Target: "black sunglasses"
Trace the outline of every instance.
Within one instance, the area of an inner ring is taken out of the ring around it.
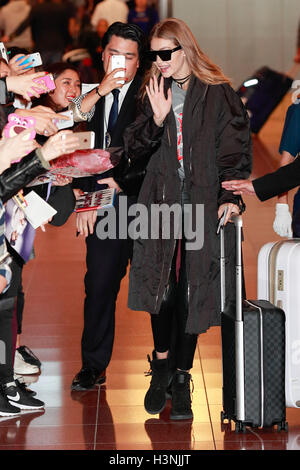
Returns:
[[[181,45],[178,46],[172,49],[164,50],[159,50],[157,51],[151,50],[147,52],[147,57],[150,61],[155,62],[157,58],[158,55],[162,61],[169,61],[171,58],[172,53],[178,50],[182,49]]]

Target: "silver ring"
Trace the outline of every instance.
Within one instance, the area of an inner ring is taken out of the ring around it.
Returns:
[[[44,135],[48,135],[48,131],[46,130],[44,130]]]

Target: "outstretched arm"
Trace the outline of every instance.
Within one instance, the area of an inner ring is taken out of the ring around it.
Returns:
[[[277,171],[265,175],[252,181],[246,180],[230,180],[222,182],[222,187],[237,194],[242,194],[255,195],[262,201],[266,200],[290,190],[300,185],[300,158],[296,158],[291,164],[281,167]]]

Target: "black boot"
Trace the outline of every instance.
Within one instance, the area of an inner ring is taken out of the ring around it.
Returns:
[[[149,414],[157,414],[161,413],[164,409],[166,405],[167,396],[167,389],[169,385],[170,381],[169,366],[169,359],[157,359],[155,351],[154,350],[152,362],[148,354],[148,360],[150,363],[150,371],[147,375],[152,375],[150,386],[145,396],[144,402],[144,406],[146,410]]]
[[[173,378],[172,387],[172,407],[170,417],[170,419],[175,420],[193,419],[193,413],[191,407],[191,395],[190,386],[191,376],[188,372],[177,370]]]

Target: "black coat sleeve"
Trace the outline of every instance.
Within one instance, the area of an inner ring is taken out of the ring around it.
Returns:
[[[120,161],[113,171],[115,180],[128,196],[138,195],[140,189],[145,175],[147,165],[151,156],[159,147],[164,128],[156,125],[153,119],[153,112],[147,96],[139,107],[137,118],[132,124],[128,126],[124,134],[124,150]]]
[[[19,190],[23,188],[38,176],[46,172],[51,166],[43,158],[40,149],[38,149],[25,157],[18,163],[13,164],[0,175],[0,197],[4,203],[5,202],[16,194]]]
[[[252,181],[255,191],[258,197],[262,201],[264,201],[278,195],[290,190],[300,185],[300,158],[298,157],[291,163],[278,169],[277,171],[265,175]]]
[[[217,128],[216,145],[217,163],[220,185],[218,200],[219,206],[224,203],[230,202],[241,206],[241,200],[240,196],[233,195],[233,193],[222,188],[221,183],[227,180],[248,178],[251,173],[252,167],[252,144],[249,120],[247,112],[238,96],[228,84],[220,86],[220,98],[219,102],[220,110]]]

